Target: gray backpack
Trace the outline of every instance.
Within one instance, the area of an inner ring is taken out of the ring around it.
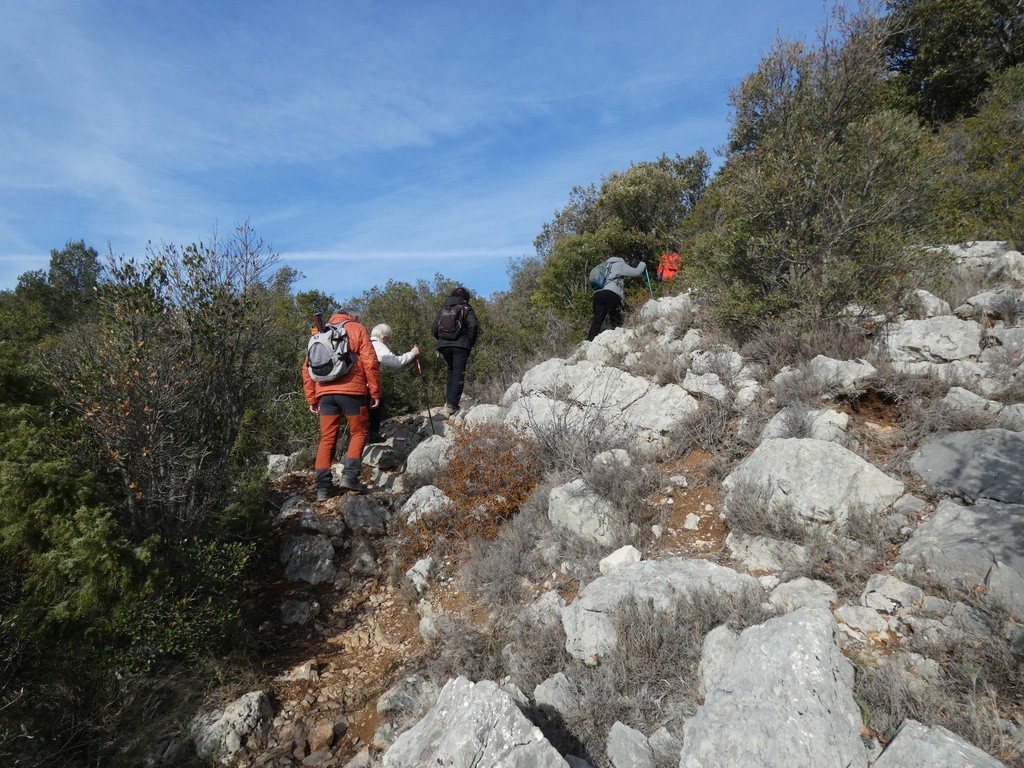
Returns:
[[[312,335],[307,346],[307,362],[310,378],[317,382],[326,383],[336,381],[349,372],[355,360],[355,355],[350,352],[347,333],[343,327],[351,320],[336,324],[324,324],[324,330]]]

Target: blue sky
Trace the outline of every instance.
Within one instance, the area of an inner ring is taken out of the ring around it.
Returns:
[[[567,201],[570,190],[664,153],[688,155],[703,147],[711,154],[727,139],[730,92],[778,39],[811,39],[826,17],[825,6],[812,0],[724,0],[720,2],[507,0],[447,1],[275,0],[0,0],[0,288],[12,288],[21,273],[48,266],[50,250],[80,238],[102,253],[143,256],[148,242],[188,244],[247,221],[287,264],[303,273],[298,290],[317,288],[344,300],[391,279],[413,282],[440,272],[483,294],[507,288],[508,259],[533,254],[533,238]]]

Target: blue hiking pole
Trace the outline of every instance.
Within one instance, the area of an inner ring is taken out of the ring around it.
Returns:
[[[654,297],[652,284],[646,264],[644,272],[647,284],[649,289],[650,295],[652,300],[654,300]]]

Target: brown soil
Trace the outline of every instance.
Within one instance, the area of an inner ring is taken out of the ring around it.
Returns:
[[[653,501],[663,510],[662,534],[653,547],[649,558],[656,559],[671,557],[697,557],[718,561],[725,559],[726,547],[725,540],[729,532],[728,526],[721,514],[721,500],[719,492],[710,485],[707,476],[707,466],[712,457],[704,451],[694,451],[682,459],[662,465],[661,472],[664,478],[682,474],[687,480],[687,487],[673,489],[670,495],[658,494]]]

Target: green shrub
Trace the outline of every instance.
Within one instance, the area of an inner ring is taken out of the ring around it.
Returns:
[[[249,544],[212,541],[184,540],[167,549],[139,592],[126,596],[114,613],[110,629],[114,639],[109,648],[110,657],[118,668],[134,673],[149,671],[158,662],[194,660],[207,654],[226,653],[242,645],[242,612],[244,576],[255,546]]]
[[[933,231],[933,200],[939,150],[936,141],[912,118],[894,111],[878,111],[884,71],[882,48],[885,28],[868,14],[840,20],[834,35],[810,50],[796,43],[780,43],[733,95],[735,111],[729,157],[691,217],[692,236],[682,252],[716,317],[744,339],[765,320],[786,314],[802,316],[810,323],[836,316],[851,303],[883,310],[902,299],[907,290],[941,271],[941,262],[917,245]]]

